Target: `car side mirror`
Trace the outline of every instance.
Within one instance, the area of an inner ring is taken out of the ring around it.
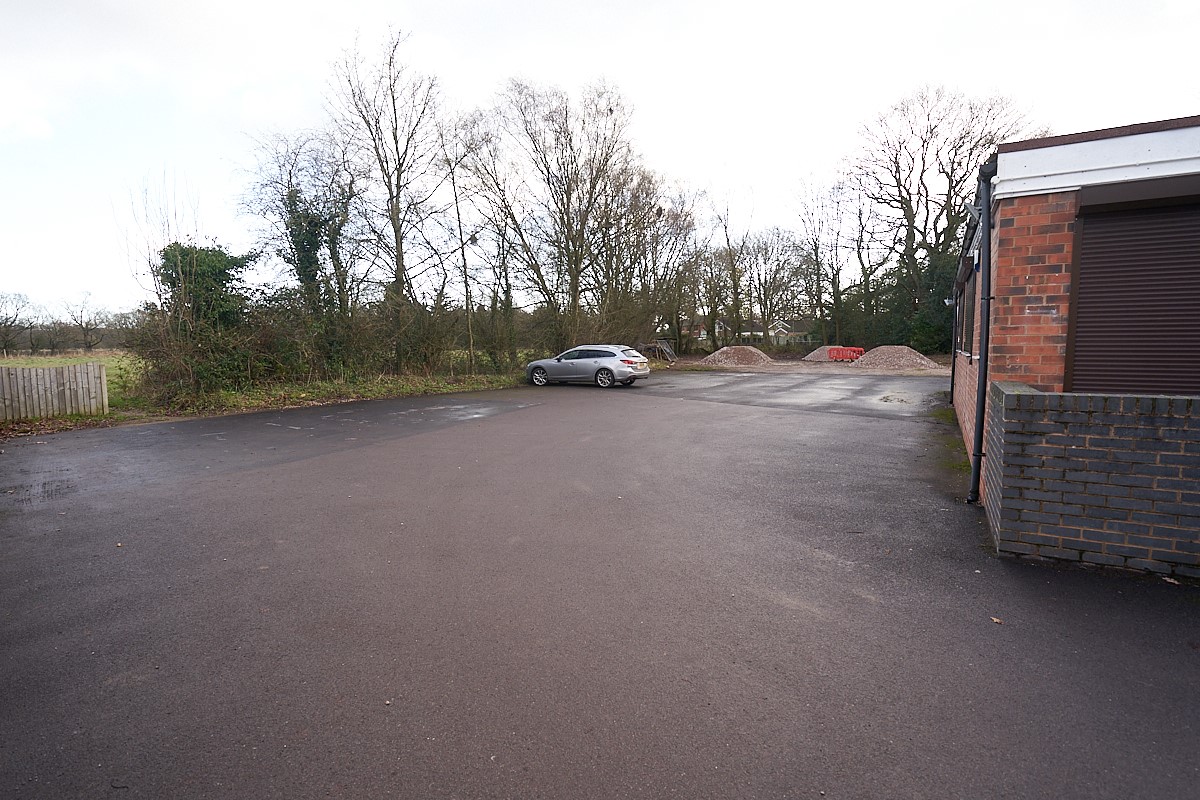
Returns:
[[[562,358],[560,357],[555,358],[556,362],[560,363],[562,362]]]

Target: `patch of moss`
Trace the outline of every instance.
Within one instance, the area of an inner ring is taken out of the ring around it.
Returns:
[[[964,442],[959,434],[959,424],[954,408],[949,403],[949,392],[939,392],[938,397],[938,404],[928,411],[928,416],[949,429],[942,436],[943,453],[937,461],[940,467],[959,474],[970,474],[971,465]]]
[[[953,407],[945,406],[947,407],[939,407],[934,409],[930,412],[930,416],[942,423],[958,427],[957,417]]]

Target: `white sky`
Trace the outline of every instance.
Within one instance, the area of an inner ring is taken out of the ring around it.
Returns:
[[[274,131],[293,132],[319,122],[331,63],[358,39],[365,54],[377,53],[389,27],[410,33],[405,57],[415,69],[439,77],[446,102],[461,107],[483,106],[510,77],[517,77],[571,91],[602,77],[616,85],[634,108],[634,137],[649,167],[728,203],[740,228],[790,224],[802,181],[823,182],[854,149],[858,127],[923,84],[942,84],[972,94],[1006,94],[1037,124],[1064,133],[1200,114],[1200,71],[1196,67],[1200,4],[1192,0],[1006,0],[1002,2],[898,2],[762,0],[511,0],[203,0],[191,4],[155,0],[0,0],[0,293],[20,293],[54,313],[88,295],[93,306],[125,311],[149,297],[137,280],[146,249],[143,196],[149,191],[153,213],[172,206],[182,228],[242,253],[254,245],[252,220],[239,214],[239,199],[247,184],[255,136]]]

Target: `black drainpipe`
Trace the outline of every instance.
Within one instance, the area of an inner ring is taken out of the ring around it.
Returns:
[[[957,356],[956,339],[959,321],[958,316],[962,293],[959,292],[954,295],[953,312],[953,321],[951,331],[951,375],[949,397],[950,405],[953,406],[954,402],[954,393],[955,385]]]
[[[993,159],[979,168],[979,182],[981,246],[980,266],[980,293],[981,297],[980,320],[980,335],[978,373],[974,428],[971,479],[967,502],[979,502],[982,461],[985,454],[983,448],[987,392],[990,330],[991,280],[992,179],[997,175],[997,162]]]

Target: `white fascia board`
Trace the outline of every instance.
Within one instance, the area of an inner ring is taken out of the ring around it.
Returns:
[[[1185,128],[1102,139],[999,154],[993,199],[1076,190],[1085,186],[1194,174],[1200,174],[1200,127]]]

